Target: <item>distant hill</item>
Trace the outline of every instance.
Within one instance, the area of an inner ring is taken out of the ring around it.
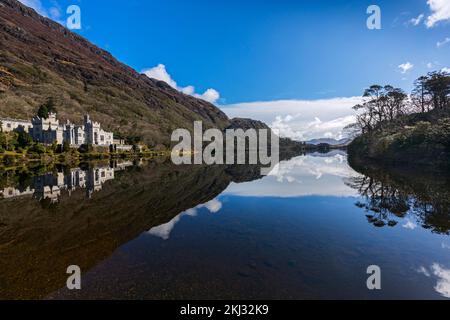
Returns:
[[[324,144],[328,144],[332,146],[341,145],[348,145],[351,141],[351,139],[347,138],[341,139],[339,140],[327,138],[322,138],[318,139],[313,139],[306,142],[308,144],[315,145]]]
[[[0,116],[30,119],[41,105],[52,95],[56,101],[59,118],[80,122],[85,113],[89,113],[95,121],[100,121],[106,129],[129,136],[141,136],[147,144],[154,145],[161,143],[168,144],[172,130],[178,128],[192,128],[193,121],[202,120],[205,127],[213,127],[224,129],[230,125],[230,120],[222,111],[212,104],[177,91],[164,82],[151,79],[115,59],[112,55],[55,22],[41,16],[32,9],[15,0],[0,0]]]
[[[258,130],[261,129],[265,129],[270,130],[270,127],[266,124],[264,122],[246,118],[233,118],[230,123],[229,127],[226,129],[236,129],[240,128],[246,130],[250,129],[254,129]]]
[[[284,138],[280,137],[279,143],[280,159],[282,160],[286,160],[298,155],[306,151],[306,146],[304,143],[292,140],[289,138]],[[253,129],[259,130],[262,129],[266,129],[271,131],[270,127],[264,122],[246,118],[232,118],[230,126],[226,129],[238,129],[240,128],[244,130]],[[270,138],[268,142],[269,146],[271,143]]]

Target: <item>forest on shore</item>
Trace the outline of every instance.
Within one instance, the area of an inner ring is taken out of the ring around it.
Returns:
[[[414,83],[414,88],[410,94],[405,93],[402,89],[391,86],[373,85],[364,91],[362,103],[354,106],[357,122],[347,127],[347,128],[355,138],[348,148],[349,155],[353,160],[364,161],[374,160],[381,164],[392,165],[424,166],[432,168],[450,168],[450,74],[443,71],[437,71],[418,78]]]

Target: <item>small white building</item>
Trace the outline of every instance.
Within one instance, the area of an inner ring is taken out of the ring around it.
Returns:
[[[1,128],[3,132],[21,131],[29,133],[31,129],[33,126],[31,122],[29,121],[17,119],[3,118],[0,119],[1,123]]]

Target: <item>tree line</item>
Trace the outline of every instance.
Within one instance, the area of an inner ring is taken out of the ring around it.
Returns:
[[[406,94],[402,89],[387,85],[385,86],[373,85],[364,91],[363,98],[363,103],[354,106],[353,109],[357,111],[356,122],[346,128],[363,134],[372,133],[384,129],[395,121],[401,121],[403,115],[415,113],[426,113],[433,110],[450,112],[450,74],[443,71],[436,72],[431,72],[424,76],[419,77],[414,83],[414,87],[410,95]]]

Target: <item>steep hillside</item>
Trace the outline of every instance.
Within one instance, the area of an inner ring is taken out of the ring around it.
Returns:
[[[270,130],[269,126],[263,122],[251,119],[245,118],[233,118],[228,129],[238,129],[240,128],[245,130],[252,129],[257,129],[255,130],[263,129]]]
[[[141,136],[148,144],[168,143],[172,130],[176,128],[191,128],[193,120],[203,120],[206,127],[226,128],[230,123],[226,115],[212,104],[181,93],[162,82],[150,79],[118,61],[109,53],[97,47],[85,39],[54,22],[39,15],[33,10],[14,0],[0,0],[0,116],[30,118],[41,104],[50,96],[55,98],[60,118],[80,122],[84,113],[89,113],[94,120],[101,121],[107,129],[130,136]]]

